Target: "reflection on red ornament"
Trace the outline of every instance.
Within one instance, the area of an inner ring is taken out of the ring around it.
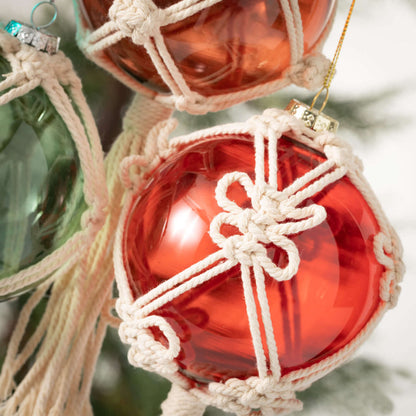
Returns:
[[[301,261],[298,273],[290,281],[278,282],[266,274],[266,287],[283,376],[291,371],[311,366],[339,350],[354,339],[370,319],[380,304],[379,291],[380,280],[384,269],[375,258],[373,240],[379,229],[375,216],[363,197],[349,179],[344,177],[303,203],[315,203],[325,207],[328,219],[318,226],[290,237],[299,250]],[[124,242],[124,260],[130,287],[135,299],[219,249],[212,241],[208,233],[211,221],[221,211],[215,199],[215,190],[218,180],[227,173],[237,171],[245,172],[254,180],[254,147],[252,137],[224,135],[214,137],[186,147],[171,157],[154,171],[149,182],[133,206],[127,224]],[[247,317],[239,266],[235,267],[175,299],[155,312],[166,319],[176,332],[181,342],[181,352],[177,360],[182,373],[197,382],[222,381],[231,377],[246,378],[257,374],[255,356]],[[281,190],[326,159],[322,154],[283,136],[278,143],[278,185]],[[241,207],[251,207],[243,188],[233,183],[227,195]],[[286,256],[279,248],[271,244],[267,247],[269,257],[278,265],[285,266]],[[230,235],[236,232],[230,226],[226,231]]]
[[[264,83],[280,79],[283,71],[290,65],[290,44],[284,14],[279,0],[224,0],[181,21],[160,28],[168,50],[191,90],[206,96],[235,92]],[[144,47],[133,43],[130,39],[125,38],[105,50],[105,59],[113,62],[126,73],[141,82],[160,92],[170,92],[158,73]],[[333,14],[335,0],[298,0],[302,18],[304,38],[304,54],[312,53],[321,41]],[[84,24],[94,31],[108,21],[108,11],[114,0],[78,0]],[[156,6],[163,9],[179,2],[170,0],[153,0]]]

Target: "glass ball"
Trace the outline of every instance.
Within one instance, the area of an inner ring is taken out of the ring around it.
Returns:
[[[384,268],[378,262],[374,254],[373,239],[380,229],[375,216],[362,195],[346,176],[305,201],[304,205],[319,204],[326,209],[327,219],[318,226],[288,237],[297,245],[301,260],[298,272],[290,281],[279,282],[266,274],[265,282],[283,375],[295,370],[308,367],[326,358],[351,342],[366,325],[380,304],[379,287]],[[169,158],[153,172],[150,180],[133,205],[128,218],[124,239],[124,263],[133,297],[137,299],[168,279],[219,250],[208,234],[211,220],[222,211],[215,199],[215,190],[218,180],[227,173],[236,171],[245,172],[254,180],[254,150],[252,137],[234,135],[214,136],[185,148]],[[255,355],[247,316],[239,265],[180,296],[153,313],[165,318],[176,332],[181,342],[181,351],[177,359],[181,372],[195,382],[224,381],[231,377],[244,378],[257,375]],[[325,160],[324,155],[284,136],[278,141],[278,186],[281,190]],[[226,195],[241,207],[251,207],[250,200],[241,186],[232,184]],[[268,255],[277,266],[284,267],[287,263],[287,255],[272,243],[267,248]],[[224,226],[223,235],[233,235],[237,231],[230,226]],[[164,338],[155,331],[156,338],[164,344]],[[267,154],[265,160],[267,173]]]
[[[191,90],[206,96],[236,92],[268,82],[280,79],[284,70],[288,68],[291,57],[289,39],[283,11],[279,0],[224,0],[181,21],[161,28],[168,51]],[[136,45],[127,37],[103,51],[105,59],[114,63],[127,74],[158,92],[168,93],[169,89],[159,75],[152,61],[143,46]],[[312,52],[320,41],[333,15],[335,0],[298,0],[303,24],[305,54]],[[113,0],[78,0],[80,7],[82,24],[92,30],[99,28],[108,21],[108,11],[112,4]],[[154,0],[155,5],[162,9],[178,2],[171,0]]]
[[[2,194],[0,201],[0,279],[5,279],[24,269],[36,264],[65,243],[80,227],[80,218],[86,207],[83,195],[83,179],[76,147],[66,125],[42,88],[38,87],[25,95],[15,99],[0,107],[0,187]],[[0,75],[11,72],[8,62],[0,55]]]

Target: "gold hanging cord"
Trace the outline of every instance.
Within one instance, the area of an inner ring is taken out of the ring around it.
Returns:
[[[333,58],[327,73],[324,80],[324,84],[318,92],[313,99],[309,109],[313,109],[317,100],[324,91],[326,92],[325,97],[319,112],[320,113],[323,111],[328,101],[329,95],[329,89],[334,76],[336,67],[339,57],[344,40],[350,21],[351,17],[355,4],[355,0],[353,0],[350,7],[344,26],[342,33],[340,38]]]

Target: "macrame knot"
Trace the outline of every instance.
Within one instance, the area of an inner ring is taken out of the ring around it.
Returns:
[[[381,232],[374,237],[374,252],[379,263],[384,266],[386,270],[383,282],[380,287],[380,296],[382,300],[391,304],[393,308],[397,303],[401,288],[400,288],[399,283],[401,282],[404,271],[404,267],[401,260],[397,261],[393,260],[398,257],[394,251],[396,250],[401,251],[401,247],[395,247],[395,236],[394,236]]]
[[[87,230],[86,237],[92,243],[93,238],[95,237],[98,232],[102,227],[107,213],[107,206],[100,206],[96,204],[92,200],[91,205],[93,206],[83,213],[81,217],[81,226],[83,230]]]
[[[132,317],[121,324],[119,330],[120,337],[123,342],[131,345],[128,355],[129,361],[134,366],[143,368],[149,371],[157,372],[160,374],[172,374],[177,371],[178,366],[174,360],[178,355],[180,351],[180,341],[178,337],[166,320],[158,316],[149,316],[138,320],[137,317]],[[158,328],[167,342],[167,346],[156,340],[150,329],[151,328]]]
[[[324,78],[330,66],[330,61],[326,57],[321,54],[314,54],[306,57],[300,62],[298,64],[294,65],[287,70],[287,75],[291,82],[299,86],[312,90],[321,87],[324,81]]]
[[[15,54],[13,59],[11,62],[14,72],[24,74],[24,82],[35,80],[39,80],[40,83],[47,82],[52,82],[58,80],[61,84],[66,85],[76,83],[80,85],[79,83],[74,76],[72,62],[61,53],[52,56],[42,52],[37,51],[36,49],[28,45],[21,45],[21,49]]]
[[[22,43],[16,38],[12,36],[8,33],[1,29],[0,28],[1,40],[0,50],[2,53],[2,55],[13,54],[19,51],[21,47]]]
[[[175,106],[178,111],[186,111],[190,109],[194,109],[200,107],[202,108],[205,103],[206,99],[202,96],[196,93],[192,92],[187,92],[186,95],[182,95],[175,97]]]
[[[144,45],[150,38],[154,37],[160,33],[160,27],[163,25],[166,13],[161,9],[158,8],[151,0],[138,2],[134,0],[116,0],[110,8],[109,11],[109,16],[111,20],[115,22],[118,28],[123,34],[125,36],[131,38],[134,43],[138,45]]]
[[[361,172],[363,169],[363,164],[361,160],[356,156],[352,153],[350,147],[346,145],[341,146],[335,145],[325,145],[324,148],[324,152],[328,159],[333,160],[337,166],[344,167],[350,172],[359,171]]]
[[[236,235],[230,237],[226,239],[222,245],[224,252],[225,257],[231,260],[235,260],[242,265],[251,266],[253,265],[253,256],[257,258],[262,257],[268,254],[263,246],[253,239],[249,239],[245,236]]]
[[[276,137],[280,137],[285,133],[291,131],[295,136],[302,135],[301,131],[302,127],[301,123],[286,111],[275,109],[266,109],[262,115],[252,117],[249,121],[250,129],[254,134],[269,138]]]
[[[256,219],[262,221],[267,221],[264,223],[270,225],[270,221],[265,218],[272,218],[276,221],[285,221],[288,212],[281,203],[288,198],[286,196],[283,192],[278,191],[271,186],[263,183],[260,187],[259,185],[253,187],[251,197],[251,201],[253,208],[261,217],[257,216]]]
[[[254,415],[258,414],[256,409],[261,410],[263,414],[270,414],[277,415],[291,411],[302,410],[302,403],[296,399],[293,386],[289,383],[283,383],[270,376],[265,378],[251,377],[246,380],[242,380],[234,378],[228,380],[224,383],[210,383],[209,388],[210,392],[216,396],[219,406],[224,410],[233,412],[239,415]]]
[[[219,214],[213,219],[210,229],[210,235],[213,241],[224,250],[224,257],[246,266],[260,265],[267,273],[278,281],[288,280],[294,276],[297,272],[300,261],[299,254],[296,246],[286,235],[295,234],[320,224],[326,217],[325,209],[317,205],[312,205],[302,208],[297,208],[291,205],[290,197],[283,192],[278,191],[268,184],[254,184],[246,173],[235,172],[226,175],[219,181],[216,190],[216,197],[218,204],[226,211]],[[242,208],[227,197],[228,188],[235,183],[239,183],[245,190],[251,202],[251,207]],[[286,253],[288,260],[287,266],[283,269],[275,265],[272,260],[268,257],[265,245],[271,243],[280,248]],[[222,225],[230,225],[238,229],[240,234],[225,237],[221,231]]]
[[[148,167],[149,163],[149,159],[142,155],[130,155],[123,159],[120,165],[120,179],[126,189],[133,191],[137,189],[139,185],[140,181],[140,168]],[[132,170],[136,167],[135,171]]]

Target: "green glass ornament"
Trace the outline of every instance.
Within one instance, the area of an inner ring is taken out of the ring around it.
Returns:
[[[63,246],[74,233],[80,229],[80,218],[86,207],[83,194],[83,177],[76,147],[67,126],[51,102],[47,94],[40,86],[25,95],[15,99],[0,107],[0,187],[2,196],[0,200],[0,279],[5,279],[41,261],[55,250]],[[10,73],[11,69],[7,60],[0,56],[0,74]],[[19,293],[29,289],[37,283],[22,289]]]

